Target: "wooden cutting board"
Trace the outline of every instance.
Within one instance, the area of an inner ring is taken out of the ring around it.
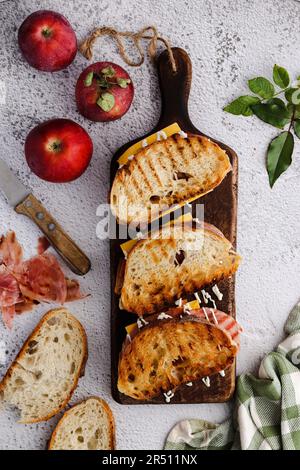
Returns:
[[[157,65],[162,101],[162,107],[161,116],[156,127],[147,134],[126,144],[117,151],[112,160],[111,167],[111,184],[119,165],[116,161],[131,145],[175,122],[179,124],[182,130],[199,135],[205,135],[194,126],[190,119],[188,112],[188,101],[192,77],[192,66],[189,56],[182,48],[172,48],[177,67],[177,73],[172,71],[167,51],[165,51],[159,56]],[[196,202],[204,204],[204,212],[205,221],[218,227],[232,243],[234,248],[236,244],[237,187],[238,168],[237,155],[231,148],[211,137],[207,136],[222,147],[230,158],[232,170],[218,187],[212,192],[192,203],[194,211]],[[117,272],[119,263],[124,257],[119,245],[127,240],[122,240],[111,240],[110,244],[111,262],[111,340],[112,394],[114,399],[121,404],[166,404],[165,399],[163,395],[146,402],[137,401],[120,393],[117,388],[119,354],[126,335],[125,326],[137,321],[137,316],[119,309],[119,297],[114,294]],[[229,400],[234,392],[235,382],[235,365],[226,370],[225,377],[216,374],[210,377],[210,388],[201,381],[194,382],[192,387],[184,385],[178,388],[170,404],[190,403],[223,402]],[[217,308],[235,317],[235,280],[233,275],[231,278],[218,283],[219,288],[224,295],[222,301],[217,301]],[[209,286],[205,289],[215,298]]]

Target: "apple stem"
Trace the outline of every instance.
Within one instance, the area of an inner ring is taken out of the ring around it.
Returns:
[[[53,141],[53,142],[49,144],[49,150],[54,152],[57,153],[61,151],[62,150],[62,146],[61,142],[57,141]]]
[[[42,34],[45,38],[49,38],[52,34],[51,30],[49,28],[45,28],[42,30]]]

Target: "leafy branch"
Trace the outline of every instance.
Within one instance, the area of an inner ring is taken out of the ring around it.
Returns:
[[[281,174],[286,171],[292,162],[292,156],[294,148],[294,137],[293,132],[300,140],[300,75],[297,79],[296,84],[290,85],[290,76],[286,69],[275,64],[273,68],[273,80],[274,84],[266,78],[262,77],[258,77],[248,80],[249,89],[255,94],[241,96],[225,107],[223,111],[236,115],[250,116],[254,115],[261,120],[283,131],[269,143],[267,153],[267,168],[270,186],[272,187]],[[277,96],[283,95],[285,101]],[[275,88],[274,83],[279,89]],[[284,130],[287,125],[288,129]]]

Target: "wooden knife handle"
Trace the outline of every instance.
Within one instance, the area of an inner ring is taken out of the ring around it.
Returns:
[[[51,215],[43,206],[31,193],[24,201],[15,207],[16,212],[27,216],[39,227],[51,244],[67,264],[73,272],[79,275],[84,275],[90,270],[91,264],[89,259],[67,234],[63,229]]]

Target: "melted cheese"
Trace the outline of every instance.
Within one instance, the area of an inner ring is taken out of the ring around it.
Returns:
[[[128,161],[128,157],[133,156],[140,150],[153,143],[154,143],[163,138],[167,138],[177,133],[181,133],[181,129],[177,123],[173,123],[165,128],[149,136],[134,144],[125,151],[118,160],[119,165],[125,165]]]
[[[129,240],[121,245],[121,248],[125,256],[126,257],[127,257],[130,251],[143,236],[139,231],[135,239]],[[171,223],[173,224],[177,224],[183,222],[188,222],[192,221],[192,217],[191,213],[190,213],[180,216]],[[170,223],[168,222],[162,226],[164,228]],[[145,234],[146,239],[147,238],[147,234]]]
[[[131,146],[122,154],[118,160],[119,165],[119,169],[128,163],[128,161],[132,160],[137,152],[142,149],[143,149],[156,142],[167,138],[173,135],[178,134],[183,138],[187,138],[188,134],[181,129],[177,123],[174,123],[145,138],[136,143]],[[173,206],[168,210],[162,213],[160,217],[162,217],[170,213],[175,211],[177,209],[198,199],[200,195],[196,195],[188,200]]]
[[[185,304],[184,307],[188,306],[190,310],[193,310],[201,308],[200,307],[198,302],[196,301],[198,300],[194,300]],[[136,328],[137,327],[137,323],[132,323],[134,324],[127,325],[125,328],[128,335],[131,335]],[[157,317],[157,318],[161,320],[169,318],[173,318],[170,316],[165,314],[167,313],[163,312]],[[142,319],[145,325],[149,323],[144,320],[146,319]],[[140,319],[138,319],[138,322],[142,320]]]

